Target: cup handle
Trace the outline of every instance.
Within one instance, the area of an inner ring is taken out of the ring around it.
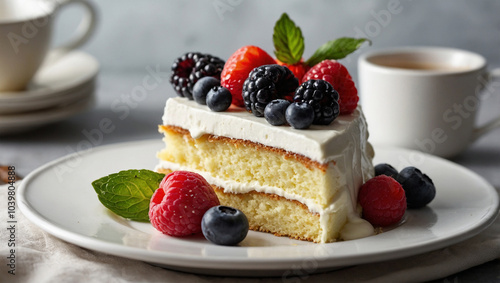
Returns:
[[[482,126],[479,127],[475,129],[471,139],[471,142],[473,142],[483,135],[498,127],[500,127],[500,117],[498,117]],[[487,84],[491,84],[492,80],[496,80],[500,79],[500,68],[496,68],[487,72],[486,77]]]
[[[59,53],[66,53],[83,45],[91,36],[94,33],[96,26],[97,11],[92,4],[85,0],[59,0],[54,14],[58,13],[62,7],[73,4],[78,4],[85,8],[86,11],[83,17],[76,30],[76,35],[68,42],[60,46],[54,48],[53,50]]]

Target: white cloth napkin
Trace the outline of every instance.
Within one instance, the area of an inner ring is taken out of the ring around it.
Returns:
[[[23,216],[18,208],[16,208],[15,255],[15,275],[8,274],[10,249],[7,244],[10,236],[7,206],[7,186],[0,186],[0,236],[0,282],[26,282],[30,283],[69,282],[213,282],[221,283],[230,282],[252,283],[257,282],[419,282],[443,278],[469,268],[495,259],[500,258],[500,217],[491,226],[480,234],[466,241],[433,252],[401,259],[356,266],[335,271],[298,278],[226,278],[191,274],[173,271],[153,266],[143,262],[113,256],[82,248],[65,242],[43,231]]]

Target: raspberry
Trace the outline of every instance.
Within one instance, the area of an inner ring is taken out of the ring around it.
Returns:
[[[405,192],[400,184],[391,177],[384,175],[379,175],[369,180],[361,186],[358,196],[358,200],[363,210],[363,217],[373,225],[382,227],[392,225],[398,223],[402,218],[407,208],[406,201]]]
[[[200,175],[196,173],[185,171],[175,171],[165,176],[159,187],[152,196],[150,203],[149,215],[151,223],[156,229],[165,234],[172,236],[186,236],[192,234],[196,234],[201,232],[201,221],[204,214],[209,208],[220,204],[216,194],[208,182]]]
[[[337,101],[340,95],[333,88],[331,84],[323,80],[308,80],[296,89],[294,99],[295,102],[305,102],[311,105],[314,110],[314,117],[313,124],[322,125],[328,125],[339,116],[339,106]]]
[[[275,60],[266,52],[260,48],[255,46],[244,46],[231,55],[224,66],[221,75],[221,85],[229,89],[232,95],[232,104],[240,107],[244,106],[242,95],[242,89],[244,81],[246,80],[250,72],[255,68],[263,65],[274,64]]]
[[[347,69],[341,64],[335,60],[324,60],[315,65],[306,73],[302,79],[303,82],[312,79],[321,79],[329,82],[338,93],[340,97],[339,99],[340,115],[351,114],[356,109],[359,98],[357,94],[357,90]]]
[[[258,117],[264,116],[264,111],[267,104],[273,100],[290,97],[298,86],[298,81],[290,70],[286,67],[275,64],[270,65],[266,65],[254,68],[250,73],[243,85],[243,98],[246,109]]]
[[[290,64],[284,63],[276,59],[276,64],[283,66],[285,66],[290,69],[296,78],[298,79],[299,83],[301,82],[303,77],[305,74],[311,67],[305,63],[301,60],[298,62],[294,64]]]
[[[179,96],[188,98],[192,100],[193,98],[192,91],[195,84],[198,80],[204,77],[213,77],[219,79],[225,62],[219,58],[208,54],[204,54],[196,52],[189,52],[178,58],[174,62],[171,68],[173,73],[170,78],[170,82]]]

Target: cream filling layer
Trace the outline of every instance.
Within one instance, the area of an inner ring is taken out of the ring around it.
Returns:
[[[246,183],[241,183],[234,181],[221,179],[213,176],[207,172],[196,170],[182,166],[176,163],[160,160],[159,164],[156,166],[155,170],[162,169],[169,169],[174,171],[179,170],[186,170],[195,172],[201,175],[211,184],[224,189],[224,193],[238,193],[240,194],[255,191],[262,193],[278,195],[287,199],[297,201],[307,206],[310,212],[319,214],[320,218],[320,224],[322,231],[321,242],[327,242],[327,228],[333,215],[338,211],[346,206],[348,210],[348,217],[347,221],[340,233],[342,240],[351,240],[366,237],[374,234],[374,230],[371,224],[361,218],[355,210],[355,206],[352,205],[352,200],[348,190],[341,190],[336,199],[332,200],[331,204],[324,208],[313,200],[294,194],[286,192],[282,188],[261,185],[256,182]]]

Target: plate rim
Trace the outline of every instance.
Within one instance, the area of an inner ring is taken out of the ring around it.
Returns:
[[[98,146],[84,152],[76,152],[56,159],[41,166],[28,174],[18,187],[18,206],[27,219],[46,232],[60,239],[78,246],[112,255],[161,265],[178,270],[187,268],[197,273],[224,275],[228,269],[236,269],[249,272],[258,271],[278,271],[289,270],[291,264],[303,261],[304,257],[298,256],[283,258],[269,258],[236,258],[229,256],[220,256],[208,258],[185,254],[172,254],[162,251],[148,250],[105,241],[64,229],[55,223],[52,223],[30,205],[25,196],[29,182],[47,169],[76,155],[84,158],[90,152],[106,150],[111,148],[137,146],[155,143],[162,144],[160,139],[149,139],[148,140],[121,142]],[[424,253],[446,247],[468,239],[480,233],[492,224],[496,219],[499,209],[499,198],[494,187],[481,176],[463,166],[442,158],[413,150],[384,146],[374,146],[375,149],[394,150],[407,153],[414,152],[422,154],[427,158],[435,159],[466,171],[482,182],[485,187],[493,196],[492,203],[488,214],[469,229],[457,234],[439,238],[424,245],[417,243],[404,248],[389,249],[382,252],[378,251],[365,252],[362,257],[357,253],[345,256],[340,259],[328,256],[319,256],[314,258],[318,266],[318,271],[322,268],[337,268],[357,264],[364,264],[406,257]],[[235,265],[228,268],[219,265],[228,263]],[[175,260],[175,265],[170,262],[166,263],[165,259]],[[336,243],[318,244],[327,246],[337,244]],[[253,274],[241,273],[241,276],[248,276]],[[268,249],[274,247],[257,247],[261,249]],[[239,247],[220,247],[230,249]],[[343,264],[338,264],[339,259]]]

